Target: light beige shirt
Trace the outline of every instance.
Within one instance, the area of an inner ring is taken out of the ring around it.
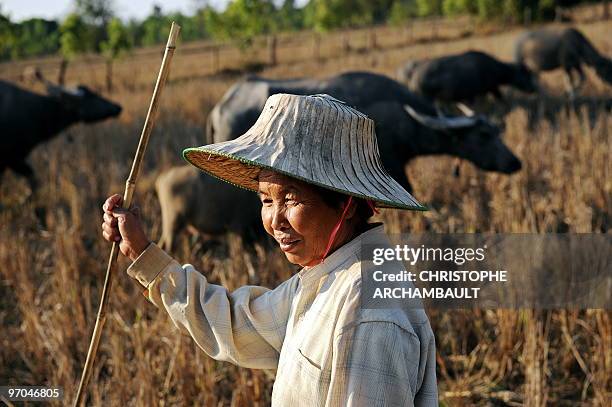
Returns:
[[[148,289],[148,299],[158,307],[167,311],[176,326],[190,335],[203,350],[214,359],[228,361],[243,367],[277,369],[272,398],[272,406],[438,406],[435,364],[435,340],[427,317],[423,309],[361,309],[359,299],[361,287],[360,249],[362,243],[390,244],[382,225],[365,232],[329,255],[322,264],[304,269],[272,290],[256,286],[244,286],[230,293],[224,287],[212,284],[190,264],[182,266],[152,243],[128,269],[128,273]]]

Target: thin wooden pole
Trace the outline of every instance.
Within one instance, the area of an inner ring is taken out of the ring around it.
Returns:
[[[138,176],[148,141],[156,120],[161,94],[170,70],[170,65],[176,46],[176,41],[180,31],[180,26],[173,22],[171,28],[161,66],[138,146],[129,176],[127,180],[123,198],[123,205],[125,209],[130,207]],[[83,403],[86,389],[90,378],[104,324],[106,320],[106,311],[111,287],[116,270],[116,262],[119,251],[119,244],[114,241],[108,262],[105,280],[96,321],[83,371],[73,406],[78,407]]]

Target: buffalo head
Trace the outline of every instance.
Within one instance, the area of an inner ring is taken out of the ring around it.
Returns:
[[[538,91],[538,82],[535,75],[523,64],[517,64],[512,80],[512,85],[518,89],[524,92],[530,93],[534,93]]]
[[[435,131],[439,136],[439,152],[465,159],[473,163],[480,169],[508,174],[513,173],[521,169],[521,162],[503,142],[500,128],[484,117],[473,114],[469,115],[456,117],[432,116],[420,113],[406,104],[405,110],[411,117],[422,125]]]
[[[88,123],[118,116],[122,110],[121,106],[106,99],[91,90],[87,86],[80,85],[73,89],[63,87],[55,85],[48,85],[47,90],[50,96],[59,100],[63,107],[72,112],[77,116],[78,120]]]

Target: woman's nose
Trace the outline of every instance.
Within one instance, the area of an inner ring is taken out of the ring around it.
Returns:
[[[272,218],[271,225],[274,230],[283,230],[288,227],[288,223],[285,214],[285,210],[281,207],[275,206],[272,212]]]

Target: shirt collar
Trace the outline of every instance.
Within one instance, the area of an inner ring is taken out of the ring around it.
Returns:
[[[381,223],[375,223],[376,226],[367,230],[337,249],[325,258],[323,262],[317,265],[310,267],[305,267],[297,273],[298,277],[305,286],[310,283],[319,281],[320,278],[336,269],[350,258],[358,254],[363,243],[373,241],[379,241],[383,238],[387,241],[389,240],[384,231],[384,225]]]

